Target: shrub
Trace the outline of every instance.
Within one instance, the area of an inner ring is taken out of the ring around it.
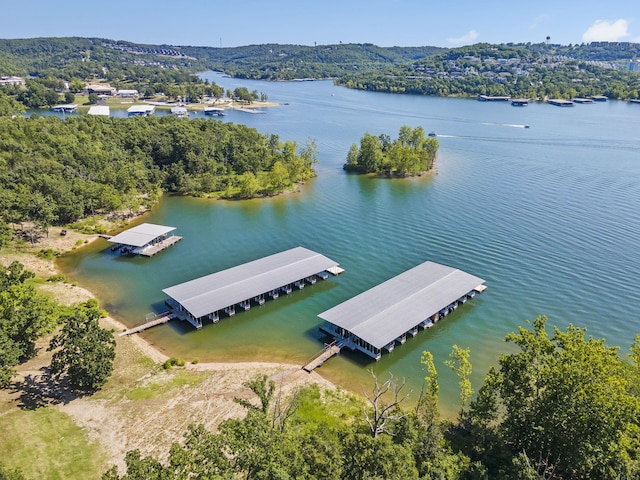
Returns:
[[[185,361],[176,357],[172,357],[163,363],[163,369],[168,370],[175,366],[183,366],[185,365]]]
[[[61,282],[65,282],[66,280],[66,278],[64,274],[54,274],[47,279],[47,282],[53,282],[51,283]]]
[[[59,251],[49,248],[48,249],[44,249],[40,250],[37,254],[37,257],[42,258],[49,260],[51,260],[61,254]]]

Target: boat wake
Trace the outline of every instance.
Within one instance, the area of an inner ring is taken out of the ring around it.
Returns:
[[[515,128],[529,128],[529,125],[525,124],[506,124],[498,123],[486,122],[482,122],[483,125],[494,126],[499,126]]]

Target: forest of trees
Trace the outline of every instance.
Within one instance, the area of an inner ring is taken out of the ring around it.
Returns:
[[[70,224],[88,215],[123,210],[137,211],[141,204],[152,205],[161,191],[183,194],[202,195],[213,193],[226,198],[242,198],[278,194],[315,175],[313,165],[316,161],[316,146],[311,138],[300,149],[295,141],[282,141],[275,135],[263,135],[246,126],[205,119],[185,120],[169,116],[122,119],[88,116],[84,115],[63,120],[56,117],[0,117],[0,221],[15,226],[34,225],[37,235],[46,235],[48,226],[56,224]]]
[[[598,52],[608,58],[613,57],[612,48],[600,47],[594,50],[585,47],[575,48],[541,45],[502,45],[478,44],[452,50],[414,62],[392,67],[380,72],[355,72],[341,77],[335,81],[340,85],[363,90],[438,96],[471,96],[485,95],[506,96],[535,99],[588,97],[595,95],[604,95],[612,99],[634,99],[640,97],[640,73],[628,71],[621,68],[608,68],[593,61],[585,62],[585,57],[591,58]]]
[[[412,128],[408,126],[401,126],[397,140],[392,140],[387,134],[376,136],[367,133],[360,139],[360,146],[353,143],[347,155],[347,160],[343,168],[347,171],[361,173],[375,173],[390,176],[401,176],[416,175],[428,171],[432,168],[439,144],[435,137],[427,137],[422,127]]]
[[[198,424],[190,426],[182,442],[173,444],[165,461],[143,456],[137,449],[126,454],[127,473],[120,475],[115,466],[103,475],[104,480],[126,479],[131,480],[204,478],[219,479],[364,479],[397,480],[438,479],[446,480],[481,479],[596,479],[600,480],[634,478],[640,474],[639,444],[640,440],[640,336],[636,337],[628,358],[623,358],[616,347],[609,347],[603,341],[587,337],[585,330],[571,326],[549,332],[546,317],[539,317],[528,327],[506,337],[518,350],[501,356],[498,367],[490,370],[477,396],[469,403],[472,392],[468,379],[471,372],[470,351],[454,346],[446,366],[452,368],[460,380],[460,415],[452,421],[438,416],[438,373],[430,352],[424,352],[425,386],[417,406],[404,408],[405,384],[390,376],[385,382],[373,376],[371,389],[360,398],[328,392],[322,395],[316,386],[303,389],[286,398],[276,393],[275,384],[262,375],[244,384],[254,393],[254,400],[235,399],[247,409],[245,418],[225,420],[215,433]]]

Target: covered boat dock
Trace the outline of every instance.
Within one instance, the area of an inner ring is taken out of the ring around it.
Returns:
[[[377,360],[381,358],[383,350],[392,351],[396,344],[404,344],[408,335],[416,336],[419,328],[426,329],[486,288],[482,279],[457,269],[432,262],[427,261],[332,308],[318,315],[325,322],[320,328],[345,346],[353,350],[358,350]]]
[[[146,223],[145,223],[124,231],[119,234],[109,238],[108,241],[115,244],[112,248],[114,251],[119,249],[121,254],[137,254],[145,256],[152,256],[159,252],[180,241],[182,237],[173,235],[174,227]]]
[[[265,297],[275,299],[282,293],[289,294],[295,289],[302,289],[307,284],[314,284],[318,278],[322,279],[326,278],[326,271],[334,271],[338,264],[325,256],[302,247],[298,247],[167,288],[162,291],[168,296],[167,303],[178,318],[189,321],[196,328],[201,328],[206,320],[217,323],[222,313],[233,317],[237,308],[248,310],[252,304],[262,305],[265,301]]]

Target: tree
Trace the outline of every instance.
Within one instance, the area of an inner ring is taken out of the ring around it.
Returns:
[[[378,137],[372,135],[367,133],[362,138],[357,160],[357,164],[361,167],[362,171],[366,173],[379,171],[381,169],[383,160],[382,150],[382,146]]]
[[[489,379],[488,388],[497,394],[499,402],[488,411],[498,419],[505,445],[515,453],[525,453],[542,474],[551,468],[563,479],[596,478],[601,479],[630,478],[630,460],[625,448],[629,443],[628,432],[632,431],[640,411],[638,398],[630,393],[634,378],[628,375],[628,368],[619,356],[617,348],[607,347],[602,339],[585,338],[585,330],[570,325],[565,332],[555,327],[553,337],[549,336],[546,328],[547,318],[539,315],[533,323],[533,329],[519,328],[518,332],[507,335],[507,341],[518,345],[520,352],[500,356],[500,370]],[[484,402],[485,408],[493,402]]]
[[[275,391],[275,383],[271,380],[267,382],[267,377],[264,373],[254,378],[243,383],[243,386],[250,389],[258,398],[260,402],[260,406],[257,406],[247,400],[239,398],[234,398],[235,402],[241,405],[250,411],[257,411],[266,415]]]
[[[47,297],[37,292],[33,285],[25,282],[34,277],[33,273],[25,270],[23,265],[15,261],[8,267],[0,266],[0,388],[5,387],[13,375],[13,367],[22,361],[29,359],[36,353],[36,340],[49,331],[56,322],[58,313],[54,303]]]
[[[261,185],[252,172],[247,172],[238,177],[239,195],[240,198],[253,198],[260,191]]]
[[[469,361],[470,349],[462,349],[454,344],[450,353],[450,360],[445,361],[445,364],[455,372],[459,380],[460,398],[461,403],[460,412],[460,418],[462,418],[466,404],[472,395],[473,391],[469,377],[472,371],[472,366],[470,361]]]
[[[391,375],[384,383],[380,384],[375,373],[371,371],[374,383],[371,393],[363,392],[370,405],[371,409],[365,409],[365,419],[369,427],[371,435],[374,439],[382,433],[392,433],[392,425],[407,414],[400,409],[400,405],[410,394],[400,394],[407,382],[397,383]],[[384,398],[390,393],[393,398],[387,403]]]
[[[291,181],[289,175],[289,173],[285,166],[280,161],[276,161],[269,173],[269,177],[270,191],[273,193],[280,193],[284,191],[287,187],[291,185]]]
[[[355,432],[346,436],[343,442],[344,459],[343,464],[343,478],[351,480],[369,479],[402,480],[418,480],[418,474],[409,450],[401,445],[395,444],[390,436],[381,436],[375,439],[370,435]]]
[[[88,392],[98,390],[107,380],[113,369],[113,361],[115,357],[115,342],[112,331],[101,328],[98,321],[103,315],[96,301],[92,299],[74,309],[73,313],[63,317],[64,325],[60,333],[53,337],[49,346],[49,350],[56,350],[52,358],[50,370],[54,377],[59,379],[65,375],[71,388],[79,391]]]
[[[11,241],[13,233],[11,229],[4,220],[0,217],[0,249],[5,246]]]
[[[438,416],[438,409],[437,409],[439,390],[438,375],[433,359],[433,355],[428,351],[423,351],[420,362],[425,368],[428,374],[425,378],[425,387],[419,399],[418,405],[416,409],[417,413],[421,412],[422,414],[429,423],[433,422]]]

